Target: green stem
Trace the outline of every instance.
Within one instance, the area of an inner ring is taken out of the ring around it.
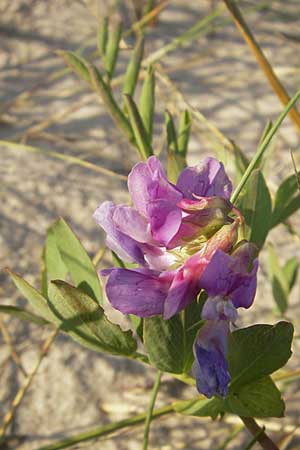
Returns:
[[[259,146],[254,156],[248,166],[241,180],[232,195],[231,200],[232,203],[235,203],[241,191],[248,180],[257,163],[263,155],[274,135],[277,131],[285,118],[289,112],[293,107],[299,98],[300,96],[300,91],[297,91],[281,114],[279,115],[274,124],[268,133],[263,141]]]
[[[161,372],[159,371],[158,370],[155,382],[153,388],[147,413],[144,430],[143,446],[143,450],[147,450],[148,446],[150,427],[153,416],[153,411],[158,392],[160,386],[161,380]]]
[[[99,427],[93,429],[73,436],[73,437],[66,438],[53,444],[41,447],[36,450],[58,450],[70,447],[82,442],[101,437],[105,436],[122,429],[131,426],[138,425],[144,422],[147,416],[147,413],[143,413],[114,423]],[[157,409],[152,412],[152,421],[164,415],[169,414],[173,412],[172,404]]]

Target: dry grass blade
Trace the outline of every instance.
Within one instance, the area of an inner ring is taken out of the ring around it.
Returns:
[[[10,349],[11,357],[24,376],[28,376],[24,368],[20,358],[14,346],[8,330],[4,322],[0,316],[0,329],[3,336],[3,339]]]
[[[271,86],[284,106],[288,105],[290,98],[286,91],[260,47],[236,4],[233,0],[224,0],[225,3],[228,9],[231,14],[235,24],[249,47],[252,51],[259,65],[266,76]],[[298,131],[300,130],[300,115],[295,106],[289,113],[290,117]]]
[[[102,245],[104,246],[101,246],[93,258],[92,263],[93,261],[94,266],[96,267],[103,258],[105,254],[106,250],[106,245]]]
[[[43,131],[56,123],[58,123],[71,114],[79,110],[83,107],[89,104],[94,99],[94,95],[92,94],[85,97],[79,101],[73,103],[69,106],[62,110],[35,124],[26,130],[24,134],[15,136],[17,139],[21,139],[22,143],[26,142],[27,139],[33,136],[37,136]]]
[[[171,0],[162,0],[159,4],[146,14],[138,21],[132,25],[131,29],[124,34],[125,36],[131,32],[132,31],[138,31],[142,29],[147,23],[151,22],[155,19],[156,19],[160,12],[167,6],[170,1]]]
[[[231,141],[211,122],[196,108],[195,108],[187,101],[182,93],[178,89],[165,72],[159,64],[155,64],[156,75],[161,81],[164,85],[172,89],[175,98],[181,106],[191,111],[192,115],[196,119],[195,124],[198,122],[203,126],[204,125],[212,134],[217,141],[222,147],[233,151],[234,147]]]
[[[19,390],[16,395],[13,401],[10,409],[4,417],[3,423],[0,429],[0,440],[3,438],[8,427],[12,421],[15,413],[17,409],[20,405],[26,393],[31,385],[34,378],[44,358],[47,354],[51,345],[56,337],[58,330],[55,329],[48,337],[44,343],[41,352],[35,365],[32,371],[26,379],[23,385]]]
[[[0,140],[0,145],[11,149],[43,154],[52,157],[77,165],[84,167],[84,168],[92,170],[107,176],[111,176],[117,179],[123,180],[127,180],[127,176],[120,174],[114,172],[110,170],[94,164],[69,155],[62,154],[57,152],[26,145],[13,142],[6,141]]]

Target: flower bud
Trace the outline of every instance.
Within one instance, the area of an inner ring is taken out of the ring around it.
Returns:
[[[217,249],[221,250],[227,253],[231,250],[237,240],[238,234],[237,230],[239,225],[239,220],[235,220],[230,224],[223,225],[223,227],[217,231],[207,243],[205,251],[205,256],[209,258],[214,254]]]

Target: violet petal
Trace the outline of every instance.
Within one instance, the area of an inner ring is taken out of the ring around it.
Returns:
[[[147,217],[147,209],[150,201],[159,200],[165,200],[175,206],[183,197],[180,191],[172,184],[168,181],[160,162],[155,156],[151,156],[147,161],[136,164],[131,171],[128,177],[128,187],[134,206],[143,216]]]
[[[147,211],[150,222],[151,230],[153,238],[160,243],[166,246],[177,233],[181,224],[182,216],[181,210],[175,205],[172,205],[169,201],[165,200],[156,200],[158,201],[153,201],[148,204]]]
[[[229,325],[227,321],[207,321],[201,328],[194,344],[194,349],[195,361],[193,365],[193,373],[196,379],[197,388],[199,392],[210,398],[215,395],[226,397],[228,390],[228,385],[230,381],[230,376],[226,359],[227,341],[229,330]]]
[[[140,317],[148,317],[161,314],[163,313],[163,306],[171,281],[170,277],[159,277],[156,272],[143,270],[142,272],[138,270],[131,270],[118,268],[113,270],[110,275],[106,287],[106,293],[109,300],[113,307],[125,314],[133,314]]]
[[[113,221],[119,231],[129,236],[133,239],[139,242],[144,243],[152,243],[153,239],[152,238],[149,224],[145,218],[138,213],[135,209],[128,206],[122,205],[117,205],[114,210],[113,215]]]
[[[199,282],[201,288],[205,289],[209,297],[221,296],[230,298],[235,307],[240,307],[249,308],[251,305],[254,299],[256,288],[256,274],[258,266],[257,260],[254,261],[252,272],[248,272],[246,266],[239,261],[238,256],[226,254],[220,250],[216,250],[210,262],[204,271]]]
[[[194,167],[188,167],[181,172],[177,182],[177,188],[183,193],[185,198],[190,199],[194,199],[194,195],[207,197],[210,196],[220,196],[229,199],[232,191],[232,184],[226,173],[222,163],[214,158],[209,157],[204,159],[202,163]]]
[[[102,227],[107,234],[107,246],[112,250],[117,253],[119,257],[123,260],[127,262],[133,262],[135,261],[142,265],[146,264],[145,263],[144,256],[140,246],[138,242],[123,233],[117,229],[115,222],[114,224],[113,215],[116,207],[111,201],[106,201],[99,206],[96,210],[93,215],[94,220]]]

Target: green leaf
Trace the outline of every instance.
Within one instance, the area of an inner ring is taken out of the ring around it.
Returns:
[[[143,319],[134,315],[129,315],[129,317],[133,326],[136,331],[137,334],[143,343]]]
[[[274,276],[272,280],[272,291],[274,299],[279,310],[281,314],[285,313],[288,307],[288,294],[283,285],[279,277],[275,275]]]
[[[176,183],[177,180],[180,173],[185,166],[185,158],[183,154],[179,153],[178,148],[177,136],[174,123],[173,118],[170,112],[166,110],[165,115],[165,119],[167,139],[167,170],[168,178],[172,183]]]
[[[165,320],[160,316],[153,317],[144,319],[144,330],[143,334],[145,347],[151,362],[157,369],[167,372],[181,374],[184,370],[184,335],[182,323],[179,317],[177,315],[168,320]]]
[[[238,184],[242,178],[244,173],[246,169],[249,164],[249,160],[248,159],[240,147],[233,141],[231,141],[233,152],[235,171],[234,176],[235,184]]]
[[[246,238],[257,245],[260,248],[262,248],[270,228],[272,211],[272,206],[270,194],[263,175],[257,168],[251,174],[247,183],[242,191],[237,203],[237,206],[241,211],[245,218],[247,229]]]
[[[45,244],[43,252],[43,275],[42,273],[43,281],[43,286],[42,293],[47,297],[48,286],[48,282],[53,279],[58,279],[65,280],[68,272],[68,269],[64,262],[62,258],[59,250],[57,246],[56,238],[53,225],[48,230]]]
[[[137,146],[142,159],[146,160],[149,156],[153,155],[153,150],[151,146],[150,142],[141,117],[139,113],[138,109],[134,101],[130,95],[124,94],[124,99],[126,108],[128,112],[129,116],[130,123],[133,130],[134,135]]]
[[[108,28],[109,22],[108,17],[103,17],[100,25],[98,30],[97,41],[98,50],[100,55],[104,60],[105,58],[108,35]]]
[[[239,416],[260,418],[271,417],[283,417],[284,415],[285,406],[280,392],[270,377],[268,376],[243,386],[237,390],[231,389],[228,395],[224,401],[224,411],[235,414]]]
[[[240,416],[261,418],[268,417],[283,417],[285,407],[280,392],[270,377],[267,376],[243,386],[241,386],[237,389],[230,389],[229,393],[225,399],[217,397],[208,400],[203,398],[195,399],[184,402],[182,401],[173,403],[173,408],[176,412],[181,414],[201,417],[210,417],[215,420],[219,414],[230,413]]]
[[[17,288],[30,304],[39,315],[48,321],[55,323],[54,317],[52,313],[47,304],[47,300],[40,293],[21,277],[17,274],[7,269],[7,271],[14,283]]]
[[[287,322],[282,321],[274,325],[256,325],[237,330],[230,334],[228,341],[228,361],[230,374],[232,379],[230,387],[236,389],[240,386],[244,385],[270,374],[284,366],[291,355],[291,345],[293,334],[293,325]]]
[[[255,154],[244,173],[242,178],[231,197],[231,203],[235,204],[240,193],[244,187],[248,180],[251,174],[256,167],[257,163],[262,157],[267,149],[275,134],[281,125],[283,121],[289,112],[294,106],[299,99],[300,95],[300,91],[297,91],[280,115],[279,115],[269,131],[263,140],[260,144]]]
[[[288,291],[290,292],[295,284],[297,278],[299,267],[299,263],[296,258],[292,257],[286,263],[283,268],[283,273],[288,287]]]
[[[279,224],[283,222],[300,208],[300,194],[294,195],[298,192],[298,188],[297,177],[295,173],[284,180],[279,187],[276,194],[274,206],[272,216],[272,220],[271,227],[274,227]]]
[[[59,56],[63,58],[65,62],[79,77],[88,82],[90,82],[90,76],[87,69],[86,64],[87,64],[85,60],[77,55],[73,52],[69,52],[60,50],[56,51],[56,52]]]
[[[193,348],[194,341],[198,332],[204,321],[200,319],[201,317],[201,313],[202,305],[201,305],[195,301],[188,305],[185,309],[181,314],[183,324],[184,334],[184,372],[189,372],[194,361]]]
[[[124,83],[123,88],[123,93],[133,96],[137,82],[143,56],[144,50],[144,38],[140,35],[138,38],[129,63],[126,71]]]
[[[219,398],[208,399],[204,399],[200,397],[199,399],[195,399],[186,401],[174,402],[172,406],[176,412],[181,414],[194,416],[201,417],[210,417],[215,420],[219,414],[223,412],[224,408],[223,404],[223,400]]]
[[[55,236],[55,242],[61,258],[68,270],[74,283],[91,296],[96,299],[98,303],[102,303],[102,293],[98,276],[95,268],[84,248],[71,229],[61,217],[54,223],[49,232]]]
[[[186,157],[187,153],[190,134],[192,122],[192,117],[191,113],[187,110],[184,110],[181,114],[179,122],[178,133],[178,149],[179,153],[180,153]]]
[[[165,114],[165,119],[167,135],[167,151],[168,155],[167,164],[167,169],[168,177],[171,182],[176,183],[178,177],[181,172],[186,166],[186,153],[189,136],[189,132],[191,123],[190,121],[190,117],[187,111],[183,114],[181,118],[181,122],[179,127],[180,137],[180,141],[177,135],[172,115],[168,110]]]
[[[268,272],[270,280],[271,280],[273,296],[279,310],[283,315],[287,309],[288,305],[288,301],[289,287],[288,281],[283,271],[280,266],[276,253],[272,245],[268,245]]]
[[[81,344],[96,351],[101,351],[116,355],[132,355],[136,350],[136,341],[133,339],[131,331],[123,332],[119,326],[110,322],[106,317],[102,308],[98,305],[96,301],[90,297],[84,292],[60,280],[55,280],[50,283],[49,290],[49,304],[54,314],[60,322],[60,328]]]
[[[34,323],[38,325],[48,325],[50,322],[46,320],[41,317],[23,309],[18,307],[7,305],[0,305],[0,313],[7,314],[17,318],[23,320]]]
[[[119,49],[119,44],[121,39],[122,33],[122,23],[117,23],[114,28],[109,31],[108,40],[106,48],[105,57],[105,70],[107,74],[110,80],[113,76],[117,60]]]
[[[139,109],[142,121],[148,137],[150,144],[152,143],[153,125],[154,112],[155,102],[155,76],[154,71],[152,66],[149,66],[147,70],[146,76],[143,85],[140,97],[139,104]]]
[[[111,89],[107,83],[103,79],[100,73],[95,66],[87,63],[87,69],[90,75],[92,86],[101,98],[114,122],[115,122],[116,126],[124,132],[130,142],[135,144],[135,140],[134,136],[133,131],[129,122],[115,100]]]

